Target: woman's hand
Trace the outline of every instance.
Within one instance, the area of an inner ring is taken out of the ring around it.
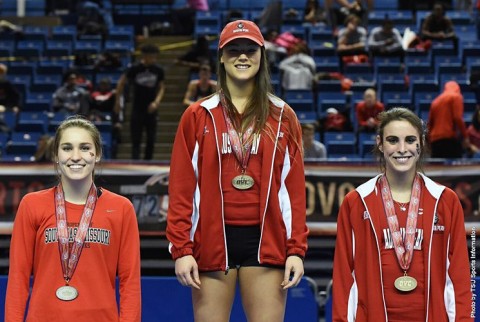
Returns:
[[[193,288],[200,289],[200,284],[201,284],[199,276],[198,267],[197,263],[193,256],[188,255],[178,258],[175,262],[175,273],[179,282],[184,286],[195,287]]]
[[[303,261],[300,257],[293,255],[288,257],[286,261],[285,268],[284,280],[281,284],[284,290],[298,285],[301,279],[304,274],[304,270]],[[293,273],[293,277],[289,280],[292,273]]]

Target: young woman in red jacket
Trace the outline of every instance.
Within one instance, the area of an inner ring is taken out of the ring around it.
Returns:
[[[377,322],[422,321],[428,322],[471,321],[471,304],[470,275],[463,210],[457,195],[450,189],[433,181],[421,173],[421,160],[425,154],[425,135],[422,122],[416,114],[405,108],[395,108],[380,113],[376,149],[382,170],[380,174],[360,186],[345,197],[339,212],[333,275],[333,321]]]
[[[167,219],[167,234],[178,280],[181,284],[192,288],[195,321],[228,322],[238,280],[241,291],[243,307],[249,321],[283,321],[287,289],[298,284],[304,272],[303,261],[307,247],[306,207],[304,169],[302,155],[301,128],[294,112],[286,103],[272,94],[263,37],[258,27],[252,21],[238,20],[226,25],[220,36],[218,52],[218,92],[189,106],[183,115],[179,125],[172,153],[169,184],[169,207]]]

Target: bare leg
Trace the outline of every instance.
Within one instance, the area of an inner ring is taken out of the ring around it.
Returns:
[[[283,322],[285,310],[287,292],[282,289],[281,284],[283,280],[284,269],[258,267],[243,267],[239,269],[239,282],[243,306],[248,322]]]
[[[235,294],[237,275],[237,270],[231,269],[226,276],[224,272],[216,272],[200,273],[201,286],[200,291],[192,287],[192,297],[195,321],[198,322],[228,322],[230,318],[230,314]]]

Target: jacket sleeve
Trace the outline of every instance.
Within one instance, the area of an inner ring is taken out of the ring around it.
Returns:
[[[342,321],[354,321],[356,312],[357,300],[357,294],[356,283],[354,277],[354,243],[353,228],[350,219],[351,208],[349,201],[353,193],[358,193],[352,190],[345,198],[340,208],[337,221],[337,231],[333,269],[333,289],[332,293],[333,315],[333,321],[337,322]]]
[[[451,231],[448,253],[447,270],[447,279],[445,291],[445,303],[449,317],[456,322],[470,321],[474,320],[470,317],[472,299],[470,280],[470,269],[468,257],[468,248],[466,242],[464,216],[461,204],[454,192],[449,191],[453,200]]]
[[[288,190],[292,192],[290,195],[291,199],[292,215],[292,231],[291,236],[287,241],[287,256],[294,255],[298,255],[304,258],[307,250],[307,244],[308,228],[306,224],[306,201],[305,178],[303,155],[301,137],[302,139],[301,127],[292,109],[292,116],[288,116],[291,120],[290,125],[293,132],[292,138],[298,138],[294,141],[290,142],[289,147],[292,151],[291,158],[291,168],[285,182]]]
[[[170,251],[174,260],[180,257],[193,254],[193,243],[190,237],[190,232],[192,228],[192,217],[194,209],[194,196],[197,185],[197,179],[195,171],[194,158],[195,152],[198,147],[195,136],[196,130],[196,124],[195,115],[190,107],[185,112],[182,117],[177,130],[173,147],[170,165],[169,190],[169,205],[167,217],[167,225],[166,234],[170,244]]]
[[[119,253],[118,266],[119,287],[120,295],[120,322],[141,322],[141,301],[140,272],[140,245],[138,225],[134,209],[132,203],[127,203],[125,206]]]
[[[24,197],[20,204],[15,218],[12,235],[10,248],[9,271],[6,294],[5,311],[5,321],[10,322],[24,321],[26,305],[29,294],[30,284],[30,279],[33,269],[33,262],[35,246],[36,226],[32,217],[31,210],[35,208],[35,205],[30,205]]]

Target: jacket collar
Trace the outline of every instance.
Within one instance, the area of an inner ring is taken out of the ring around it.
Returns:
[[[432,180],[426,176],[420,173],[421,176],[425,184],[425,186],[431,195],[436,199],[438,199],[444,190],[445,186],[440,185]],[[358,187],[356,189],[360,196],[364,198],[375,190],[376,194],[376,185],[377,181],[382,174],[379,174]]]
[[[209,98],[203,101],[200,105],[205,108],[209,110],[213,109],[213,108],[217,107],[220,102],[220,98],[218,94],[218,93],[213,95]],[[283,108],[286,104],[283,100],[272,94],[268,94],[269,99],[271,103],[275,106],[279,108]]]

